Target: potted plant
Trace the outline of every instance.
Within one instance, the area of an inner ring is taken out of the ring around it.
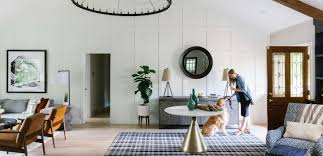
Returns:
[[[137,108],[138,116],[148,116],[150,112],[149,101],[150,97],[152,94],[152,83],[151,79],[150,74],[155,73],[156,73],[155,70],[149,68],[149,66],[144,65],[139,67],[142,68],[136,73],[132,75],[133,79],[134,79],[134,83],[136,83],[138,84],[137,89],[135,92],[135,94],[140,93],[143,100],[143,103],[138,106]]]
[[[69,97],[68,93],[65,93],[64,98],[64,103],[62,104],[66,105],[69,105],[68,97]]]

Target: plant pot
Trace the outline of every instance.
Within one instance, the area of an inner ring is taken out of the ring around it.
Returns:
[[[63,102],[63,105],[69,105],[69,102]]]
[[[139,105],[138,104],[137,109],[138,116],[149,116],[150,112],[150,106],[148,105]]]

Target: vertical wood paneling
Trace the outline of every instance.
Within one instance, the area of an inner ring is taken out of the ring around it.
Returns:
[[[206,36],[207,32],[205,30],[197,28],[184,28],[183,35],[183,47],[186,49],[193,46],[197,46],[206,47]],[[189,96],[191,93],[193,88],[195,88],[196,92],[199,93],[201,92],[202,93],[206,94],[207,90],[206,91],[207,85],[207,81],[206,77],[199,79],[193,79],[186,76],[183,76],[183,95],[185,96]]]
[[[159,62],[158,53],[158,47],[159,41],[158,43],[159,38],[158,33],[158,26],[156,22],[155,25],[152,27],[145,26],[141,25],[136,25],[135,36],[135,51],[136,55],[135,60],[135,66],[138,70],[140,65],[147,65],[151,68],[155,70],[156,70],[156,74],[151,75],[151,79],[153,83],[153,93],[151,97],[149,105],[151,106],[151,113],[153,114],[151,119],[152,123],[156,123],[158,116],[158,102],[159,92],[158,94],[159,88],[159,79],[158,81],[159,73],[159,67],[158,60]],[[140,104],[142,103],[142,99],[140,98],[140,94],[137,94],[136,97],[135,104]],[[157,20],[152,19],[152,20],[157,21]]]
[[[135,70],[135,64],[134,60],[135,56],[134,50],[134,34],[135,34],[133,30],[129,30],[122,29],[123,31],[111,31],[112,43],[110,49],[113,53],[111,55],[111,116],[111,122],[114,123],[124,123],[122,124],[128,123],[135,122],[134,116],[136,116],[136,106],[137,106],[134,102],[134,92],[135,86],[133,85],[133,81],[131,75]],[[127,111],[126,115],[124,112],[127,110],[131,110],[133,111]]]
[[[253,30],[248,24],[221,11],[207,5],[216,4],[209,1],[183,0],[177,0],[169,10],[157,15],[141,17],[125,17],[107,16],[89,13],[74,7],[67,1],[52,2],[48,5],[42,4],[45,8],[39,8],[36,2],[30,3],[24,3],[17,7],[15,12],[6,21],[6,26],[2,26],[0,39],[2,52],[10,48],[44,48],[49,50],[49,76],[51,80],[59,68],[71,69],[73,78],[72,91],[72,98],[74,110],[74,123],[80,123],[82,108],[85,104],[83,98],[85,76],[84,71],[84,55],[88,53],[111,53],[111,122],[117,124],[136,124],[137,106],[141,99],[133,95],[135,88],[131,75],[139,65],[146,64],[159,71],[152,79],[154,84],[154,93],[152,97],[152,123],[157,123],[158,113],[158,107],[157,103],[158,95],[162,95],[165,85],[161,80],[162,70],[167,67],[171,69],[172,75],[171,85],[175,96],[189,95],[192,88],[196,88],[197,92],[222,94],[225,83],[221,81],[223,67],[235,67],[246,77],[258,100],[263,103],[263,94],[266,88],[265,74],[266,67],[262,64],[266,59],[264,48],[268,42],[268,33]],[[202,46],[210,51],[214,60],[214,65],[210,75],[202,79],[196,80],[184,76],[179,65],[179,57],[185,49],[192,46]],[[40,96],[54,97],[57,102],[61,100],[61,88],[49,84],[49,93]],[[1,95],[10,98],[30,98],[36,95],[14,95],[5,93],[5,78],[0,78]],[[0,53],[2,65],[0,69],[1,75],[5,77],[5,53]],[[62,10],[59,10],[45,6],[60,6]],[[35,8],[33,15],[31,17],[30,8]]]

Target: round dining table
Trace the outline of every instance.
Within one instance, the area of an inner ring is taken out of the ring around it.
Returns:
[[[216,111],[218,112],[212,111],[206,111],[198,109],[191,111],[186,107],[188,106],[172,106],[174,107],[169,107],[165,109],[165,112],[172,115],[181,116],[191,117],[191,122],[186,134],[185,138],[183,142],[182,147],[183,152],[190,153],[203,153],[207,152],[207,146],[201,133],[201,131],[197,122],[197,117],[214,116],[222,115],[224,111]]]

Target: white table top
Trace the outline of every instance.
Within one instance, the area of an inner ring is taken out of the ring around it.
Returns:
[[[165,109],[165,113],[166,111],[168,114],[180,116],[189,116],[194,117],[211,116],[215,116],[223,114],[223,111],[214,112],[210,111],[206,111],[198,109],[192,110],[194,111],[188,111],[190,110],[186,107],[188,106],[172,106],[174,107],[169,107]]]

